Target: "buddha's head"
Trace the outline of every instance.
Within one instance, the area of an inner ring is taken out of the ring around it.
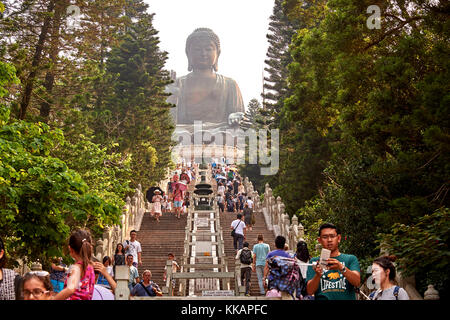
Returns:
[[[186,52],[188,59],[188,70],[191,71],[195,69],[212,69],[217,72],[218,70],[218,58],[220,54],[220,42],[218,37],[210,28],[198,28],[188,36],[186,43]]]

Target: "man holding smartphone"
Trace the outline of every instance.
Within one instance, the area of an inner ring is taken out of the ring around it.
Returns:
[[[325,223],[319,227],[319,236],[318,240],[322,247],[331,251],[330,258],[326,260],[327,266],[325,270],[320,263],[308,267],[307,274],[307,291],[308,295],[314,295],[316,300],[356,300],[356,296],[355,287],[360,286],[360,266],[357,259],[354,255],[339,253],[339,244],[341,240],[341,235],[337,227],[329,223]],[[310,263],[319,262],[319,256],[311,259]]]

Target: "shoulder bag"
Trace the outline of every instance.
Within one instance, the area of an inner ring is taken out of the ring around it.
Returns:
[[[239,225],[241,221],[239,221],[239,222],[235,228],[231,231],[231,236],[234,237],[235,235],[235,231],[236,229]]]

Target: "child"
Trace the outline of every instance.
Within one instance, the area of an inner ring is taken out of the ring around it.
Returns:
[[[97,274],[96,284],[99,285],[103,286],[109,289],[111,288],[111,287],[108,281],[107,277],[100,273]],[[113,269],[113,268],[111,265],[111,259],[109,256],[105,256],[103,259],[103,264],[105,268],[107,273],[112,277],[114,276]],[[94,268],[95,270],[95,265]]]
[[[168,256],[168,260],[171,260],[172,262],[172,273],[176,273],[178,268],[179,269],[181,268],[175,260],[175,257],[173,253],[169,253]],[[174,291],[176,284],[176,280],[174,279],[172,279],[172,296],[174,296]],[[164,271],[163,280],[164,281],[166,281],[167,277],[167,266],[166,266]]]
[[[162,199],[163,197],[161,205],[162,207],[162,213],[166,213],[167,211],[168,197],[163,191],[162,195]]]
[[[62,257],[57,257],[59,258],[54,258],[53,262],[51,266],[50,278],[53,288],[54,292],[58,293],[59,292],[63,289],[64,285],[64,281],[66,276],[66,273],[68,269],[66,265],[62,262]]]
[[[69,275],[64,284],[64,289],[55,295],[54,300],[91,300],[93,295],[95,279],[94,269],[91,261],[92,253],[91,236],[89,231],[82,229],[80,229],[73,232],[69,239],[69,248],[70,254],[75,260],[75,264],[71,265],[69,269]]]
[[[50,274],[45,271],[32,271],[25,274],[25,275],[22,281],[22,288],[24,300],[52,300],[52,295],[53,287],[50,280]]]

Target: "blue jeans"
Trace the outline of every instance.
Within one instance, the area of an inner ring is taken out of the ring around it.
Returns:
[[[260,293],[263,294],[265,294],[264,284],[263,282],[264,270],[265,266],[263,264],[262,266],[260,265],[258,266],[257,264],[256,268],[256,272],[258,280],[258,284],[260,289]]]
[[[243,244],[244,236],[236,233],[233,238],[233,243],[235,251],[243,248]]]

